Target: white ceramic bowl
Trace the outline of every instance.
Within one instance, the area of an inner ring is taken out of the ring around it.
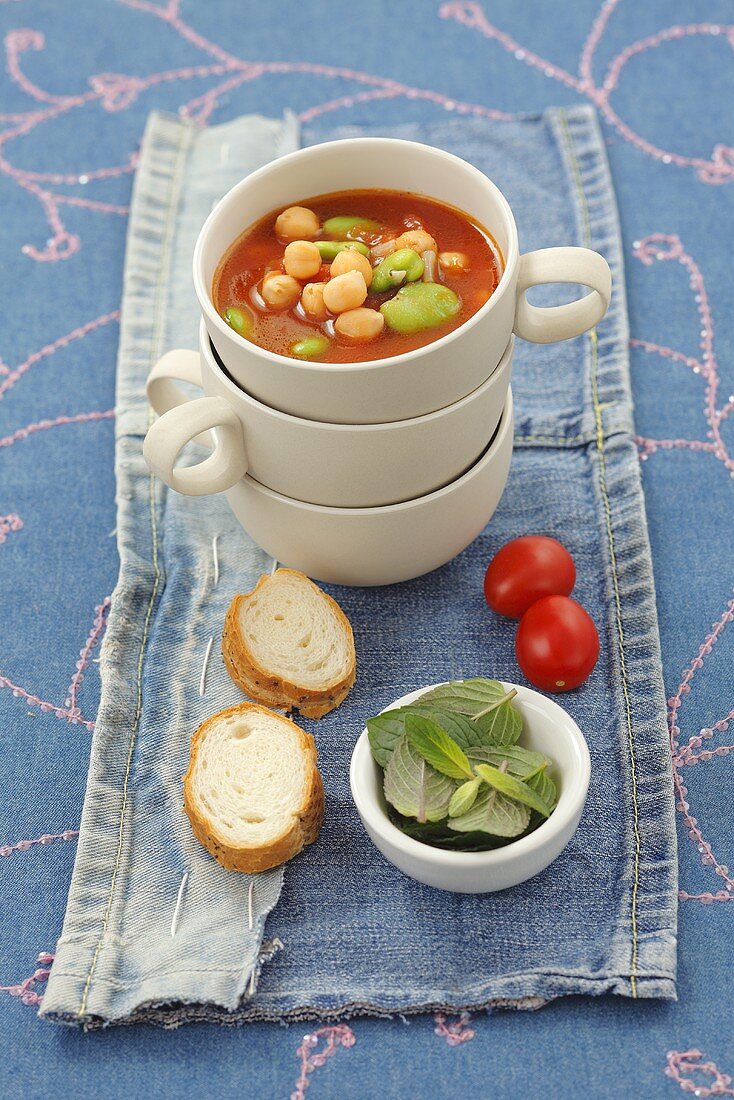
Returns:
[[[598,253],[579,247],[550,248],[520,256],[516,226],[509,204],[498,188],[481,171],[447,152],[418,143],[384,138],[359,138],[321,144],[289,154],[250,174],[224,196],[208,217],[197,240],[193,262],[194,285],[208,332],[229,373],[238,385],[265,405],[306,419],[352,424],[408,419],[446,407],[477,389],[500,359],[513,331],[524,338],[541,343],[570,338],[590,329],[605,315],[611,292],[611,277],[607,263]],[[319,194],[369,188],[390,189],[428,195],[462,209],[490,231],[504,254],[505,268],[497,289],[486,303],[461,327],[418,350],[386,359],[347,364],[303,362],[270,352],[239,336],[219,315],[211,299],[212,280],[223,254],[248,225],[270,213]],[[530,286],[550,282],[585,284],[593,289],[583,298],[561,306],[541,308],[528,304],[525,293]]]
[[[225,496],[239,521],[252,538],[276,560],[324,582],[360,586],[384,585],[411,579],[441,566],[467,547],[486,525],[499,503],[508,475],[512,453],[513,421],[512,391],[510,387],[500,424],[487,450],[471,468],[456,481],[428,495],[393,505],[373,508],[332,508],[305,503],[276,493],[245,475]]]
[[[267,407],[235,385],[218,364],[202,321],[200,353],[181,350],[167,353],[154,367],[147,384],[148,398],[160,418],[150,427],[143,452],[151,468],[173,489],[195,495],[225,491],[248,473],[253,480],[285,496],[318,505],[363,508],[393,504],[429,494],[463,475],[486,449],[498,425],[506,399],[511,371],[514,336],[497,367],[476,391],[451,406],[413,419],[382,424],[333,424],[297,418]],[[179,451],[206,427],[215,428],[228,425],[233,429],[220,436],[214,456],[195,466],[174,467]],[[188,401],[174,380],[202,385],[207,397]]]
[[[516,687],[518,694],[512,702],[522,715],[524,724],[521,745],[543,753],[554,762],[549,774],[557,784],[559,797],[555,811],[535,831],[498,849],[477,853],[447,851],[429,846],[403,834],[389,819],[382,788],[383,770],[372,758],[366,728],[359,737],[351,757],[350,780],[352,796],[364,826],[372,841],[386,859],[411,878],[436,888],[463,893],[489,893],[516,885],[541,872],[562,852],[576,831],[586,799],[590,776],[590,759],[587,744],[578,726],[563,708],[550,699],[527,687],[505,683],[506,690]],[[412,702],[430,688],[426,687],[398,699],[388,709],[394,709]]]

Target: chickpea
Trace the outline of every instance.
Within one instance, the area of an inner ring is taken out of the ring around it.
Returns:
[[[373,270],[368,258],[358,252],[350,250],[345,250],[337,254],[331,264],[331,277],[334,278],[349,271],[358,271],[363,275],[367,288],[372,283]]]
[[[328,315],[328,311],[324,301],[324,293],[325,283],[308,283],[303,289],[301,296],[301,304],[304,311],[307,315],[315,320],[322,321],[326,319]]]
[[[343,312],[336,319],[334,326],[336,333],[345,340],[354,343],[361,343],[368,342],[379,336],[383,329],[385,321],[383,315],[376,310],[364,307],[360,307]]]
[[[450,272],[461,272],[468,271],[470,266],[469,258],[466,254],[459,252],[441,252],[438,258],[441,269]]]
[[[409,248],[420,254],[427,250],[437,251],[437,246],[433,237],[423,229],[414,229],[404,233],[398,238],[396,243],[398,248]]]
[[[289,274],[273,273],[265,276],[261,290],[261,296],[270,308],[279,310],[289,308],[297,302],[301,294],[301,284]]]
[[[296,240],[287,245],[284,254],[284,266],[287,274],[299,279],[308,279],[317,274],[321,266],[321,258],[319,250],[312,242],[304,240]]]
[[[315,213],[307,208],[295,206],[286,209],[276,218],[275,228],[276,234],[281,238],[291,240],[305,239],[310,240],[316,237],[320,230],[320,223]]]
[[[323,293],[324,303],[329,311],[337,315],[361,306],[367,296],[367,286],[363,274],[359,271],[351,270],[337,276],[325,284]]]

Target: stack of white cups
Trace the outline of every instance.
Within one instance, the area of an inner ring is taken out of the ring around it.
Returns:
[[[479,534],[497,507],[508,476],[512,449],[513,409],[510,379],[515,334],[541,344],[578,335],[598,323],[608,306],[612,285],[607,261],[588,249],[562,246],[519,256],[516,225],[505,197],[480,171],[448,153],[412,142],[367,138],[328,143],[291,154],[250,175],[227,194],[209,216],[199,236],[194,257],[194,282],[202,313],[199,351],[171,351],[153,367],[148,384],[148,397],[159,417],[145,439],[145,456],[152,470],[176,491],[196,495],[225,491],[231,508],[250,537],[278,561],[327,582],[357,585],[389,584],[418,576],[450,560]],[[461,327],[412,352],[381,360],[353,363],[314,363],[276,355],[241,337],[218,315],[211,298],[212,277],[224,252],[249,224],[308,195],[366,188],[419,192],[458,207],[491,231],[505,258],[504,273],[492,297]],[[583,283],[593,289],[582,299],[557,307],[535,308],[524,297],[529,286],[548,282]],[[198,465],[175,467],[184,445],[212,428],[216,439],[212,454]],[[175,380],[200,384],[206,396],[188,401]]]

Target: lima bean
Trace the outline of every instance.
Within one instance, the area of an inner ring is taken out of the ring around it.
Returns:
[[[403,281],[411,283],[421,278],[424,271],[424,263],[419,254],[412,249],[404,248],[391,253],[383,259],[374,271],[371,287],[373,294],[393,289]],[[405,272],[405,277],[394,277],[392,272]]]
[[[402,287],[393,298],[383,303],[380,308],[388,328],[396,332],[406,334],[419,332],[439,325],[454,316],[459,311],[460,301],[456,294],[447,286],[437,283],[415,282],[408,286]]]
[[[315,242],[320,254],[322,261],[330,262],[335,258],[337,254],[345,250],[355,250],[366,256],[369,256],[369,248],[363,243],[359,241],[345,241],[321,240]]]
[[[252,319],[248,313],[240,309],[233,307],[228,307],[225,311],[224,318],[231,327],[241,335],[245,336],[252,330]]]
[[[292,345],[291,352],[295,357],[303,359],[312,359],[320,357],[326,352],[329,347],[329,342],[327,338],[319,335],[314,335],[298,341]]]
[[[327,220],[323,225],[323,233],[328,237],[334,239],[355,238],[359,233],[354,231],[364,230],[372,232],[380,232],[381,224],[371,219],[357,216],[336,216]]]

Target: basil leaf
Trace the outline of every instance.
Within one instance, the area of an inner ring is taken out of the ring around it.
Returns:
[[[469,781],[457,788],[452,797],[448,807],[448,813],[449,817],[456,817],[461,816],[469,811],[475,802],[482,784],[482,780],[478,777]]]
[[[403,816],[415,818],[419,821],[437,821],[446,817],[455,785],[451,780],[431,767],[414,748],[404,735],[399,741],[391,755],[384,776],[384,792],[386,800]]]
[[[530,821],[530,813],[527,807],[515,800],[507,797],[495,789],[485,787],[480,793],[470,811],[459,817],[448,819],[447,828],[461,833],[472,832],[483,832],[496,836],[511,838],[518,836],[526,830]]]
[[[462,715],[427,705],[425,706],[417,703],[385,712],[367,720],[366,724],[373,757],[382,767],[386,767],[390,756],[400,738],[405,733],[405,718],[408,713],[417,713],[432,719],[464,750],[484,742],[482,733],[473,722]]]
[[[425,844],[447,850],[462,851],[486,851],[502,847],[511,842],[511,838],[496,837],[484,832],[451,832],[445,822],[429,823],[419,823],[414,819],[403,817],[392,810],[390,817],[393,823],[406,835]]]
[[[534,790],[552,810],[555,806],[557,802],[557,793],[555,784],[547,773],[545,769],[541,769],[524,778],[524,780],[528,787]]]
[[[380,766],[386,768],[390,758],[397,744],[405,732],[405,714],[406,708],[387,711],[367,720],[366,724],[370,746],[373,757]]]
[[[507,702],[476,720],[471,717],[504,698],[504,689],[495,681],[471,680],[454,682],[421,696],[412,704],[384,712],[370,719],[366,723],[372,754],[377,763],[385,769],[396,744],[405,732],[405,716],[409,713],[419,713],[434,720],[465,752],[475,746],[511,746],[520,737],[522,722],[519,713]],[[461,689],[457,696],[454,688]],[[475,703],[470,702],[475,695]]]
[[[472,746],[483,743],[483,737],[482,733],[475,724],[463,715],[428,704],[423,705],[419,699],[415,703],[405,707],[406,711],[420,714],[433,720],[466,752]]]
[[[405,718],[406,736],[412,746],[428,764],[443,774],[454,779],[474,779],[474,773],[464,752],[434,720],[410,711]]]
[[[467,749],[467,753],[472,763],[486,763],[498,768],[502,763],[506,763],[506,771],[510,774],[527,781],[528,777],[540,771],[548,766],[550,762],[543,754],[517,746],[496,747],[479,745]]]
[[[522,719],[520,714],[509,702],[501,703],[507,693],[499,682],[480,678],[474,678],[461,681],[453,681],[433,689],[420,697],[419,706],[429,705],[467,717],[477,729],[476,743],[502,745],[511,745],[517,743],[522,731]],[[494,709],[487,709],[494,705]]]
[[[505,772],[486,764],[477,764],[476,771],[486,783],[508,797],[533,809],[545,817],[549,816],[552,809],[539,794],[524,782]]]

